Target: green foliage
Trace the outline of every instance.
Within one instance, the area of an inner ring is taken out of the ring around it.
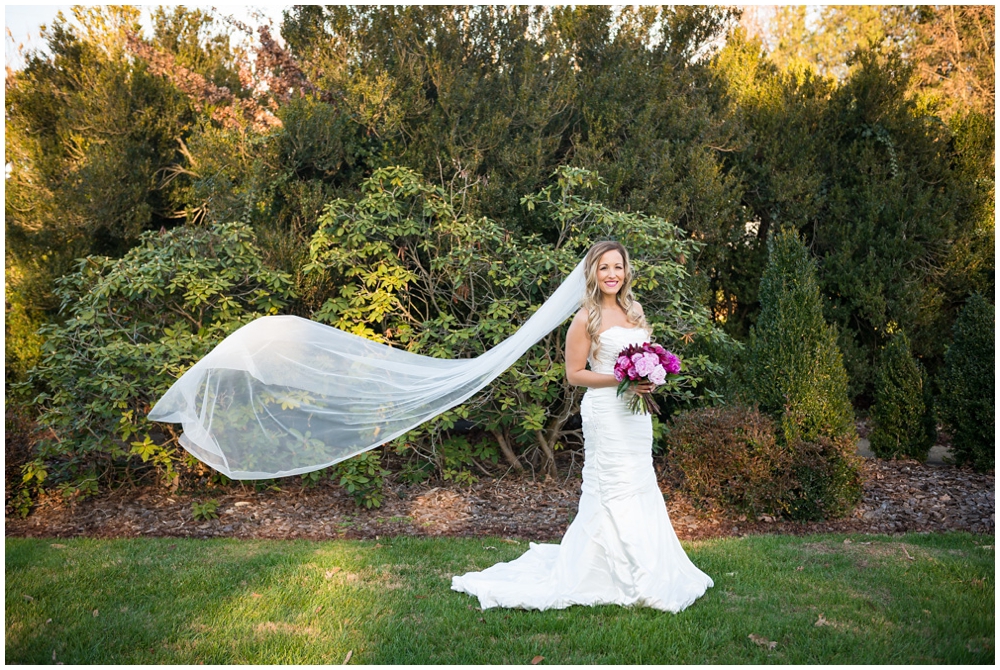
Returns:
[[[559,165],[570,164],[599,172],[608,178],[606,203],[617,209],[655,213],[690,230],[732,223],[735,214],[725,178],[718,173],[716,156],[703,145],[724,146],[703,86],[696,85],[704,45],[721,36],[735,12],[719,7],[644,7],[414,6],[392,9],[370,6],[295,7],[285,14],[282,30],[292,53],[320,88],[342,95],[342,105],[380,141],[372,166],[405,165],[445,186],[481,182],[477,212],[515,231],[539,232],[531,216],[519,207],[518,196],[544,188]]]
[[[880,47],[899,43],[911,37],[918,13],[913,7],[894,5],[875,6],[861,5],[830,5],[823,7],[813,29],[807,28],[807,8],[803,6],[784,6],[776,8],[770,40],[773,45],[769,56],[777,63],[792,67],[808,64],[825,75],[843,79],[851,72],[851,54],[857,49],[872,46]]]
[[[97,480],[98,476],[94,470],[83,473],[72,481],[63,481],[56,487],[64,499],[81,499],[98,494],[99,489]]]
[[[152,43],[164,51],[173,54],[177,63],[191,71],[200,74],[219,87],[225,87],[234,93],[242,92],[243,86],[238,71],[246,55],[231,46],[229,32],[216,32],[216,18],[199,9],[189,9],[183,6],[163,7],[152,7],[151,14],[153,26]]]
[[[862,497],[861,457],[856,455],[856,437],[843,435],[832,438],[820,434],[813,442],[797,441],[790,448],[793,454],[793,487],[787,494],[787,514],[794,520],[813,521],[847,516]]]
[[[337,464],[333,468],[331,478],[339,481],[339,485],[352,495],[358,505],[363,505],[367,508],[380,507],[383,497],[382,493],[385,477],[391,473],[381,467],[381,453],[376,449],[364,452]]]
[[[31,493],[27,488],[20,488],[8,503],[8,507],[13,513],[24,519],[31,511],[33,504]]]
[[[741,393],[746,400],[758,403],[761,410],[779,420],[784,444],[790,445],[800,440],[811,442],[822,436],[834,439],[855,434],[852,408],[847,396],[847,379],[836,342],[836,331],[824,321],[814,262],[795,231],[785,229],[774,234],[768,239],[769,259],[760,287],[761,311],[742,356],[741,377]]]
[[[854,382],[852,391],[871,397],[874,363],[892,322],[909,335],[915,354],[935,366],[944,352],[939,334],[951,316],[943,306],[951,293],[944,281],[948,250],[953,242],[969,237],[977,226],[970,202],[981,197],[955,168],[957,158],[949,127],[935,121],[906,94],[914,70],[898,53],[864,50],[856,53],[857,70],[833,96],[822,120],[826,148],[822,160],[823,170],[835,184],[828,191],[821,221],[811,239],[814,252],[823,262],[822,287],[830,299],[825,309],[829,318],[840,326],[841,339]]]
[[[177,377],[235,329],[258,316],[275,313],[292,298],[289,276],[266,269],[255,251],[251,231],[239,224],[225,224],[206,230],[182,228],[168,232],[143,234],[140,244],[119,260],[92,256],[78,262],[77,271],[60,280],[56,289],[66,321],[45,327],[42,360],[32,371],[28,383],[40,391],[33,401],[39,412],[38,421],[42,436],[37,448],[42,462],[55,464],[58,481],[72,481],[96,468],[99,476],[106,476],[111,463],[129,458],[152,464],[170,478],[178,459],[172,428],[147,421],[146,413]]]
[[[36,481],[31,464],[34,458],[31,446],[34,427],[33,418],[24,406],[11,400],[12,393],[8,385],[7,405],[5,409],[4,438],[5,442],[4,461],[7,474],[5,492],[5,502],[7,506],[8,514],[12,512],[25,517],[32,505],[32,497],[47,474],[43,469],[41,473],[43,478]],[[22,479],[12,475],[18,472],[22,473]]]
[[[219,504],[217,500],[210,499],[203,502],[192,501],[191,508],[193,518],[197,521],[205,521],[219,518],[218,511]]]
[[[974,294],[967,301],[953,327],[952,342],[945,353],[945,368],[938,380],[941,392],[938,403],[939,414],[952,436],[952,448],[957,463],[970,465],[979,472],[995,469],[995,307],[979,294]]]
[[[300,477],[303,488],[312,488],[316,486],[325,479],[333,479],[333,475],[329,468],[322,468],[324,469],[316,470],[302,474]]]
[[[875,378],[875,403],[871,411],[872,427],[870,437],[871,449],[880,458],[908,457],[923,461],[934,442],[935,434],[931,407],[926,405],[927,379],[922,367],[912,356],[908,339],[902,331],[894,333],[881,352]]]
[[[713,59],[711,70],[728,121],[735,126],[722,158],[729,178],[738,183],[733,187],[739,195],[743,211],[727,238],[720,239],[716,245],[718,279],[713,286],[712,303],[717,316],[730,334],[745,339],[759,309],[759,281],[767,263],[767,240],[770,233],[783,225],[803,230],[819,217],[824,178],[816,155],[822,152],[816,130],[826,101],[834,88],[833,83],[809,68],[780,69],[767,59],[759,41],[748,38],[743,30],[737,28],[728,37],[726,45]]]
[[[673,225],[657,217],[617,211],[579,195],[602,185],[597,175],[583,169],[563,167],[554,176],[555,184],[522,199],[544,233],[520,235],[485,217],[474,217],[461,208],[462,199],[476,197],[476,191],[456,195],[426,183],[414,171],[396,167],[377,170],[362,186],[363,198],[353,204],[341,199],[327,205],[310,246],[310,262],[302,268],[316,295],[329,295],[313,316],[341,329],[427,355],[449,358],[475,357],[510,336],[553,291],[594,241],[613,236],[628,246],[637,271],[635,287],[657,339],[684,356],[684,343],[700,339],[726,340],[712,325],[707,311],[698,304],[686,268],[676,259],[694,254],[700,245],[684,238]],[[441,456],[436,446],[457,418],[471,418],[488,432],[498,432],[525,448],[540,448],[542,470],[554,473],[554,451],[562,445],[564,424],[573,413],[581,391],[565,381],[563,329],[548,334],[461,413],[447,413],[400,442],[421,442],[419,450],[445,473],[457,469],[447,463],[496,457],[477,442],[468,445],[473,456]],[[704,354],[685,358],[686,376],[672,380],[664,392],[680,400],[693,401],[703,373],[719,370]],[[466,450],[459,440],[444,449]]]
[[[6,122],[5,147],[9,169],[5,186],[5,254],[7,302],[5,332],[6,380],[21,382],[38,359],[41,342],[36,330],[54,318],[59,298],[53,294],[54,280],[72,271],[74,260],[92,254],[119,256],[137,242],[140,232],[174,226],[183,219],[175,210],[183,198],[185,179],[170,169],[182,159],[183,138],[197,119],[196,105],[168,82],[151,74],[143,62],[125,57],[126,32],[140,30],[138,8],[128,6],[73,7],[75,22],[61,15],[43,32],[48,52],[30,51],[24,69],[7,73],[5,102]],[[155,38],[166,48],[179,48],[229,83],[238,82],[227,40],[209,39],[203,33],[212,20],[204,14],[177,9],[169,21],[163,12],[154,12]]]
[[[959,211],[967,223],[963,234],[957,237],[949,250],[944,266],[944,274],[938,308],[936,334],[950,329],[966,296],[977,292],[986,295],[993,295],[995,285],[995,127],[993,117],[973,111],[952,115],[948,124],[955,152],[954,163],[961,188]]]
[[[8,385],[24,380],[29,370],[37,363],[41,353],[42,338],[38,335],[38,330],[43,324],[41,310],[36,300],[38,296],[29,295],[33,287],[24,283],[25,276],[16,265],[8,264],[5,270],[6,301],[5,308],[4,336],[5,352],[5,380]]]
[[[74,259],[94,254],[122,257],[148,230],[239,221],[254,231],[261,264],[294,277],[297,311],[395,345],[436,356],[475,356],[510,334],[552,290],[592,239],[615,236],[636,253],[640,297],[660,339],[681,352],[691,377],[664,399],[668,413],[734,393],[728,370],[740,344],[719,335],[709,320],[741,340],[767,319],[760,278],[768,261],[767,236],[784,225],[797,230],[816,260],[823,315],[836,327],[842,365],[827,342],[822,369],[847,368],[849,395],[863,406],[874,399],[875,364],[892,322],[908,334],[915,354],[935,377],[944,365],[945,338],[967,294],[993,294],[995,194],[991,8],[825,8],[814,27],[797,8],[777,12],[767,45],[734,28],[735,11],[717,7],[293,7],[281,27],[291,54],[262,45],[256,60],[230,42],[229,28],[202,10],[154,9],[152,35],[142,42],[281,122],[265,130],[240,113],[221,124],[214,104],[182,81],[159,75],[155,59],[127,53],[126,33],[141,30],[134,6],[74,7],[75,24],[60,17],[46,32],[48,54],[35,51],[7,81],[7,118],[5,374],[7,382],[32,381],[7,393],[13,403],[41,394],[35,408],[45,414],[42,451],[52,455],[56,437],[107,455],[123,449],[169,473],[177,457],[138,420],[169,379],[228,331],[192,325],[178,332],[164,309],[159,353],[118,356],[134,322],[91,329],[66,351],[101,350],[104,358],[80,356],[112,390],[95,415],[50,410],[72,394],[96,398],[94,384],[60,389],[59,355],[43,338],[67,327],[55,310],[66,295],[52,291],[57,276],[83,276]],[[409,439],[407,477],[417,481],[432,468],[463,478],[492,463],[494,442],[513,466],[520,457],[550,473],[578,392],[562,380],[562,333],[557,330],[462,411],[482,430],[461,442],[442,419]],[[843,406],[803,406],[784,417],[786,434],[836,433]],[[89,455],[51,468],[53,486],[87,482],[95,464]],[[132,405],[134,387],[119,392],[118,364],[128,384],[145,373],[157,386]],[[824,386],[808,397],[839,396],[840,374],[804,376]],[[244,294],[231,326],[262,311]],[[267,94],[251,91],[241,69],[267,79]],[[761,400],[775,417],[787,387]],[[935,74],[957,53],[969,67]],[[286,87],[300,67],[308,80]],[[793,352],[777,348],[772,363]]]
[[[796,519],[814,519],[845,514],[860,497],[859,461],[853,456],[856,437],[852,409],[847,393],[847,378],[836,342],[836,331],[824,321],[814,262],[796,233],[788,228],[771,235],[768,241],[769,261],[760,286],[761,311],[741,358],[739,394],[744,401],[758,403],[761,410],[779,422],[781,443],[791,452],[794,484],[788,495],[788,513]]]
[[[992,293],[993,167],[993,122],[976,113],[958,114],[943,124],[936,102],[914,94],[914,61],[890,46],[857,49],[842,80],[821,76],[809,59],[780,57],[781,47],[768,58],[763,44],[735,31],[712,63],[724,110],[735,128],[730,150],[722,154],[727,175],[739,183],[747,235],[730,239],[717,253],[720,280],[712,288],[714,308],[731,334],[742,337],[757,317],[759,298],[755,285],[766,259],[764,242],[771,231],[785,225],[797,229],[817,261],[824,315],[838,327],[838,341],[849,377],[849,396],[862,406],[873,401],[874,363],[887,338],[886,325],[894,322],[910,336],[914,352],[935,375],[943,360],[943,342],[937,334],[949,328],[955,317],[952,307],[973,289]],[[856,10],[830,7],[823,20],[835,25]],[[857,30],[882,29],[868,22],[872,9],[858,8]],[[853,40],[854,30],[830,33],[826,37]],[[813,49],[796,37],[785,46]]]
[[[262,257],[269,266],[293,273],[306,261],[309,240],[324,204],[339,197],[356,197],[358,182],[368,169],[367,159],[374,139],[341,107],[309,97],[300,97],[283,104],[276,113],[281,125],[266,132],[251,129],[222,127],[206,120],[195,127],[185,145],[184,158],[174,170],[185,177],[178,203],[188,220],[197,223],[243,222],[254,228]]]

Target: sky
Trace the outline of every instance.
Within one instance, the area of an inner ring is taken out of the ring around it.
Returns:
[[[4,5],[5,42],[5,65],[17,70],[24,65],[23,53],[34,48],[44,49],[45,45],[39,34],[41,25],[51,25],[60,10],[67,17],[71,17],[70,5]],[[265,5],[238,5],[189,3],[170,3],[163,2],[143,6],[143,25],[148,31],[151,27],[149,8],[160,6],[170,6],[182,4],[187,7],[205,10],[216,8],[215,14],[228,14],[251,25],[257,25],[258,21],[252,19],[252,14],[256,11],[271,19],[275,26],[280,26],[282,8],[290,5],[275,4]],[[274,31],[274,36],[279,38],[278,31]]]

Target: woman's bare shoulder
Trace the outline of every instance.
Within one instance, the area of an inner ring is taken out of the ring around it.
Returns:
[[[587,332],[587,325],[589,317],[587,309],[583,307],[575,314],[570,326],[570,330],[574,331],[574,332],[582,330],[583,334]]]

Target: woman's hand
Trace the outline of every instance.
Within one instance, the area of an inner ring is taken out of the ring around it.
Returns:
[[[641,382],[634,387],[634,391],[638,394],[647,394],[652,393],[656,386],[650,381],[646,380]]]

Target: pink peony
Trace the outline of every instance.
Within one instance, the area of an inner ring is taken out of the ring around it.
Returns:
[[[648,379],[656,385],[660,385],[664,383],[666,378],[666,371],[662,365],[657,364],[649,374]]]
[[[631,358],[640,377],[645,377],[652,371],[653,367],[659,363],[659,359],[655,354],[645,353],[636,353]]]
[[[645,358],[648,363],[650,367],[650,371],[658,365],[660,365],[659,357],[654,353],[645,353]]]
[[[621,354],[614,365],[614,376],[619,382],[630,376],[629,372],[633,367],[631,360],[626,354]]]

